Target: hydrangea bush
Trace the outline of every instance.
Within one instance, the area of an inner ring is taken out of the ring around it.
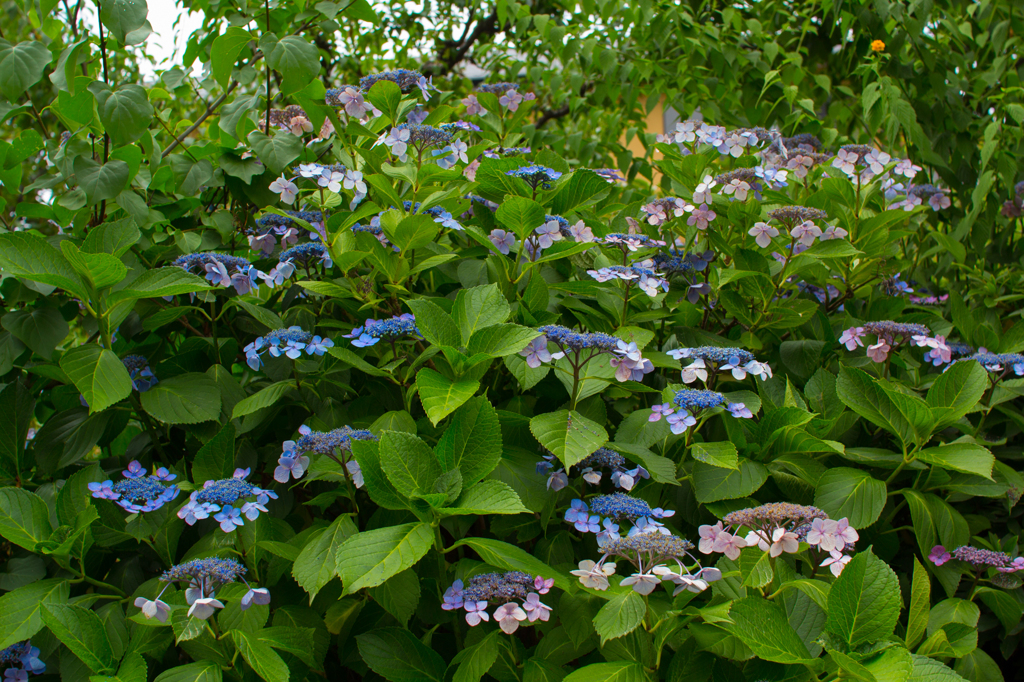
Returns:
[[[0,147],[3,219],[0,425],[0,664],[5,678],[163,682],[331,679],[539,682],[691,680],[994,680],[1021,640],[1024,562],[1019,548],[1024,327],[1002,274],[953,268],[978,212],[907,120],[878,39],[856,55],[865,99],[884,97],[907,136],[865,115],[867,134],[752,108],[743,116],[692,107],[665,134],[640,131],[647,155],[631,161],[616,134],[583,153],[572,129],[547,134],[543,126],[562,117],[551,76],[496,59],[490,80],[474,85],[441,64],[388,70],[332,61],[323,36],[379,21],[368,3],[204,4],[211,22],[186,48],[202,76],[171,69],[143,88],[129,50],[148,34],[144,1],[103,0],[93,35],[76,4],[1,2],[34,17],[0,40],[0,118],[26,127]],[[488,30],[552,31],[538,9],[500,4]],[[565,54],[578,96],[602,88],[590,56]],[[205,110],[176,121],[171,99],[193,97],[192,87],[211,97]],[[1001,209],[1010,221],[1020,217],[1021,186]],[[39,106],[43,77],[53,86],[53,102]]]

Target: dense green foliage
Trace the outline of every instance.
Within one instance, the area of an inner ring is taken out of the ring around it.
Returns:
[[[617,682],[999,680],[1020,646],[1024,608],[1020,552],[1024,373],[1020,157],[1024,111],[1019,38],[1024,20],[1010,2],[854,2],[438,4],[185,0],[206,18],[176,66],[155,71],[141,47],[150,31],[145,0],[0,0],[0,595],[0,666],[7,679],[192,682],[316,679]],[[647,120],[665,106],[682,122],[650,131]],[[465,77],[470,62],[489,73],[483,85]]]

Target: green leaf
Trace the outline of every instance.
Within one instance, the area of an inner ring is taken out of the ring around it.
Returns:
[[[127,35],[145,26],[148,13],[148,8],[146,0],[102,0],[100,18],[101,22],[118,42],[126,44]]]
[[[899,393],[894,389],[886,387],[882,381],[874,379],[863,370],[845,367],[840,368],[837,384],[837,393],[844,404],[856,413],[898,437],[905,446],[926,442],[934,425],[929,409],[924,401],[917,397]]]
[[[254,413],[261,409],[275,405],[282,397],[295,388],[294,380],[284,380],[270,385],[238,402],[234,407],[232,413],[232,420]]]
[[[214,39],[210,53],[211,57],[211,72],[214,78],[222,88],[227,89],[230,81],[233,68],[243,50],[254,38],[245,30],[239,27],[232,26],[227,28],[223,34]]]
[[[339,558],[338,551],[347,539],[359,531],[348,516],[340,516],[324,531],[311,537],[293,562],[292,575],[296,581],[310,596],[310,603],[317,594],[337,573],[336,569]]]
[[[460,289],[456,296],[452,316],[461,333],[461,346],[467,346],[475,331],[504,322],[510,314],[510,308],[506,300],[499,290],[496,283],[465,289]]]
[[[871,525],[878,519],[887,499],[886,484],[873,478],[868,473],[857,469],[840,467],[830,469],[821,476],[816,487],[814,504],[826,512],[833,519],[848,518],[851,526],[861,529]]]
[[[779,663],[796,664],[809,662],[812,657],[798,634],[790,625],[784,607],[758,596],[744,598],[733,602],[729,615],[734,623],[722,625],[725,629],[735,635],[754,652],[758,658]]]
[[[359,654],[370,668],[374,672],[392,682],[425,682],[429,680],[440,682],[444,679],[445,671],[444,661],[438,653],[424,644],[406,629],[389,627],[376,629],[356,637]]]
[[[917,655],[913,655],[913,671],[908,682],[967,682],[966,680],[940,661],[925,656]]]
[[[643,466],[655,482],[673,485],[679,485],[676,475],[677,465],[672,459],[654,453],[642,446],[623,443],[610,442],[605,446],[619,452],[634,462]]]
[[[915,557],[913,561],[914,565],[911,598],[909,607],[907,632],[905,640],[908,648],[913,649],[921,640],[925,634],[929,618],[931,589],[930,578],[925,568]]]
[[[470,355],[483,354],[493,357],[503,357],[518,353],[524,349],[530,341],[538,337],[540,333],[533,329],[513,324],[499,324],[481,329],[474,332],[468,343],[467,348]]]
[[[291,35],[283,38],[274,45],[267,56],[268,64],[282,75],[281,95],[288,95],[300,91],[312,80],[317,76],[320,70],[319,50],[305,38],[297,35]],[[261,40],[261,48],[264,41]]]
[[[434,454],[443,471],[461,470],[464,489],[468,488],[488,475],[500,462],[502,455],[502,436],[497,414],[486,397],[480,396],[469,400],[455,412],[451,421],[434,448]]]
[[[74,383],[88,404],[91,413],[99,412],[129,396],[132,390],[131,379],[121,360],[112,351],[102,348],[96,344],[86,344],[74,348],[65,353],[60,360],[60,367]]]
[[[14,44],[0,38],[0,92],[7,100],[14,102],[33,85],[41,79],[46,67],[52,60],[52,52],[40,41],[24,41]]]
[[[352,446],[353,456],[359,465],[364,478],[366,488],[372,500],[382,507],[394,510],[409,510],[409,501],[397,492],[384,473],[380,463],[379,442],[375,441],[353,441]]]
[[[559,188],[551,200],[550,213],[557,215],[564,215],[568,212],[587,202],[609,189],[610,183],[589,169],[577,169],[571,175]]]
[[[593,624],[603,643],[621,637],[631,632],[641,624],[647,611],[647,605],[643,598],[632,589],[614,596],[599,610],[594,618]]]
[[[216,382],[204,374],[192,372],[180,375],[161,381],[147,391],[141,394],[142,405],[146,412],[162,422],[170,424],[193,424],[205,421],[215,421],[219,419],[221,411],[221,394]]]
[[[228,422],[216,435],[200,448],[196,454],[191,466],[192,480],[198,482],[231,478],[234,470],[235,450],[235,427]]]
[[[559,459],[567,469],[581,461],[608,442],[608,434],[602,426],[575,411],[561,410],[556,412],[535,416],[530,421],[530,429],[536,439]]]
[[[426,299],[413,299],[405,302],[415,315],[417,327],[428,342],[437,346],[459,347],[461,344],[459,328],[448,314],[436,304]]]
[[[431,547],[433,542],[433,532],[430,526],[424,523],[409,523],[401,525],[386,527],[359,533],[347,539],[338,550],[337,571],[343,582],[344,588],[343,595],[351,594],[363,588],[374,587],[382,584],[391,577],[415,565]]]
[[[859,552],[846,566],[829,591],[826,629],[831,635],[851,648],[886,638],[893,633],[902,603],[899,583],[895,573],[881,560],[876,557],[870,548]]]
[[[995,463],[995,457],[987,448],[973,443],[955,443],[921,449],[917,454],[917,459],[942,468],[983,477],[992,481],[992,470]],[[956,363],[960,364],[978,364],[976,363]]]
[[[280,173],[301,155],[303,147],[302,138],[288,133],[281,134],[270,137],[258,130],[254,130],[247,135],[247,140],[258,158],[275,174]]]
[[[440,421],[453,412],[470,399],[480,387],[480,382],[466,378],[451,382],[438,372],[428,368],[421,368],[417,374],[416,381],[417,390],[425,411],[432,424],[437,425]]]
[[[287,682],[289,678],[289,669],[279,655],[267,644],[261,641],[256,637],[241,630],[232,630],[231,635],[242,656],[255,672],[267,682]]]
[[[956,422],[962,417],[978,408],[978,403],[989,386],[988,373],[978,362],[958,362],[951,365],[942,373],[938,375],[927,394],[926,400],[937,420],[937,428],[941,429]]]
[[[134,142],[147,132],[154,115],[154,109],[149,102],[146,89],[136,84],[123,84],[114,90],[104,83],[97,81],[88,87],[96,98],[98,114],[106,132],[116,147]]]
[[[80,277],[61,252],[49,245],[45,240],[27,233],[9,233],[0,235],[0,265],[7,275],[18,277],[64,289],[81,300],[88,300],[89,296]]]
[[[540,575],[546,579],[553,578],[557,587],[568,592],[574,592],[576,588],[576,581],[569,579],[532,555],[519,547],[497,540],[486,538],[471,537],[462,539],[456,542],[452,547],[467,546],[474,550],[486,564],[501,569],[523,571],[535,576]]]
[[[222,682],[223,676],[220,665],[212,661],[207,660],[176,667],[167,670],[157,676],[154,682]]]
[[[169,159],[179,193],[186,196],[194,196],[199,194],[202,188],[212,180],[214,172],[213,165],[209,159],[201,159],[197,161],[183,154],[172,154]]]
[[[6,487],[0,489],[0,534],[9,541],[30,551],[35,551],[37,543],[48,540],[53,531],[49,518],[49,511],[45,501],[34,493],[20,488]]]
[[[81,247],[82,251],[88,253],[109,254],[119,258],[139,241],[141,234],[133,219],[125,218],[120,220],[104,223],[90,229]],[[147,273],[155,271],[147,270]]]
[[[739,466],[738,453],[735,445],[728,441],[708,443],[694,443],[691,447],[691,454],[696,461],[717,467],[738,470]]]
[[[534,229],[544,224],[546,212],[544,208],[537,202],[524,197],[511,196],[506,198],[500,205],[495,214],[497,221],[507,229],[516,234],[517,238],[521,241],[531,234]]]
[[[34,352],[47,360],[51,359],[55,347],[62,342],[69,332],[69,326],[57,308],[41,307],[43,308],[28,308],[7,313],[1,320],[3,328],[7,330],[26,345]]]
[[[393,576],[381,585],[368,590],[370,597],[378,603],[400,623],[405,626],[415,611],[419,603],[421,594],[420,579],[414,571],[408,569]]]
[[[85,192],[92,206],[102,201],[115,199],[126,187],[131,177],[129,165],[124,161],[113,159],[102,165],[98,162],[84,156],[79,156],[74,159],[74,170],[78,183]]]
[[[82,606],[55,604],[45,604],[41,613],[42,620],[64,645],[94,672],[100,673],[113,672],[115,668],[115,659],[103,623],[95,612]]]
[[[747,459],[742,459],[737,470],[726,469],[699,462],[694,463],[692,472],[694,489],[697,501],[703,504],[729,499],[736,499],[749,496],[761,487],[768,478],[768,469],[761,464]]]
[[[499,632],[494,630],[474,645],[460,651],[449,666],[449,671],[455,666],[455,671],[451,682],[479,682],[495,663],[498,655],[498,642]]]
[[[380,435],[379,448],[381,466],[387,477],[398,492],[408,497],[437,492],[433,485],[443,470],[432,450],[416,435],[404,432],[386,431]]]
[[[376,107],[380,111],[388,115],[393,125],[397,125],[401,122],[398,119],[398,110],[400,105],[402,94],[398,85],[392,82],[382,80],[374,84],[366,94],[365,99]]]
[[[209,290],[211,287],[207,281],[178,267],[164,267],[147,271],[127,284],[124,288],[111,293],[107,298],[109,303],[193,293]]]
[[[65,257],[79,275],[95,289],[103,289],[114,285],[122,281],[128,273],[127,267],[120,260],[109,254],[82,253],[71,241],[66,240],[61,242],[61,250]]]
[[[275,649],[293,654],[309,666],[315,669],[320,667],[316,659],[313,640],[315,632],[314,628],[278,625],[261,629],[255,633],[257,639]]]
[[[467,489],[452,507],[447,507],[438,511],[443,515],[448,516],[454,515],[517,514],[529,511],[523,504],[518,494],[509,486],[505,483],[497,480],[486,480],[475,484]]]
[[[43,627],[41,611],[45,605],[65,603],[68,599],[70,591],[69,582],[61,579],[45,579],[24,586],[0,596],[0,649],[33,636]]]
[[[630,661],[616,661],[612,662],[590,664],[577,670],[565,677],[561,682],[647,682],[648,678],[641,664]]]

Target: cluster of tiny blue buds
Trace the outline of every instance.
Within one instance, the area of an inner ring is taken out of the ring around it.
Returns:
[[[534,189],[540,186],[546,189],[551,189],[550,183],[560,178],[562,173],[547,167],[536,165],[529,165],[513,170],[507,171],[506,175],[522,179]]]
[[[166,468],[158,468],[151,476],[146,476],[146,469],[137,461],[132,461],[127,469],[123,471],[124,480],[114,483],[110,480],[102,482],[89,482],[88,487],[93,498],[112,500],[131,514],[153,511],[176,498],[180,492],[176,484],[165,485],[175,479],[177,475],[169,473]]]
[[[557,325],[547,325],[537,329],[550,341],[565,349],[576,352],[586,349],[596,349],[601,351],[610,352],[617,348],[619,339],[608,334],[596,333],[578,332],[569,328]]]
[[[987,371],[995,373],[999,372],[1008,373],[1011,371],[1017,376],[1024,376],[1024,355],[1015,353],[1000,354],[988,353],[976,353],[962,360],[975,360],[984,367]],[[955,345],[964,345],[962,344],[952,344]]]
[[[244,525],[243,517],[254,522],[261,512],[267,512],[265,505],[270,499],[277,499],[278,495],[270,490],[264,490],[244,480],[250,473],[249,469],[236,469],[232,478],[206,481],[202,489],[193,491],[190,496],[190,501],[178,511],[178,517],[183,519],[189,525],[194,525],[197,521],[213,516],[224,532],[231,532],[236,528]],[[238,509],[233,505],[245,500]]]
[[[359,84],[360,89],[364,91],[368,91],[377,83],[383,81],[389,81],[395,83],[403,92],[407,92],[418,86],[420,81],[423,77],[419,71],[404,69],[396,69],[396,70],[373,74],[364,77],[360,79]]]
[[[279,257],[280,262],[289,262],[296,261],[307,267],[316,259],[329,268],[334,266],[328,249],[322,242],[307,242],[288,249],[282,252]]]
[[[724,395],[715,391],[684,388],[678,391],[673,400],[676,405],[687,410],[694,410],[710,409],[721,405],[726,402]]]
[[[415,317],[411,314],[404,314],[399,316],[383,320],[368,319],[363,326],[353,329],[351,333],[343,336],[352,339],[353,346],[362,347],[373,346],[382,339],[391,340],[407,336],[420,334],[415,322]]]
[[[158,382],[158,380],[149,366],[148,359],[141,355],[128,355],[121,360],[129,374],[134,389],[140,392],[145,392]]]
[[[271,356],[276,358],[282,355],[294,360],[301,356],[303,352],[310,356],[321,356],[335,344],[331,339],[313,335],[297,326],[275,330],[262,337],[257,338],[243,349],[246,354],[247,364],[254,370],[259,370],[263,365],[262,354],[268,351]]]

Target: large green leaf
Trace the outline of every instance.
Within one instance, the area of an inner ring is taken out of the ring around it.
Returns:
[[[359,531],[348,516],[339,516],[326,530],[311,537],[293,562],[292,574],[296,581],[310,596],[310,602],[324,586],[337,575],[338,551],[345,541]]]
[[[74,170],[78,183],[88,198],[90,203],[94,205],[102,201],[115,199],[125,188],[131,178],[130,167],[124,161],[113,159],[103,164],[84,156],[75,157]]]
[[[407,497],[437,492],[433,487],[435,482],[442,472],[442,468],[430,447],[414,434],[396,431],[385,431],[380,435],[379,448],[381,466],[387,477],[398,492]]]
[[[758,596],[744,598],[734,602],[729,613],[732,624],[724,625],[725,629],[734,634],[755,653],[758,658],[769,661],[788,664],[796,664],[810,661],[812,657],[797,632],[790,626],[785,609]]]
[[[232,26],[226,29],[224,33],[216,38],[212,43],[210,67],[212,75],[221,87],[226,89],[231,79],[231,74],[236,62],[244,49],[254,38],[243,28]]]
[[[34,551],[37,543],[47,540],[52,532],[49,516],[49,511],[45,501],[35,493],[20,488],[6,487],[0,489],[0,534],[9,541],[30,551]]]
[[[480,382],[472,379],[466,378],[450,381],[438,372],[429,368],[421,368],[417,374],[416,381],[417,390],[427,416],[435,426],[443,419],[457,409],[472,397],[480,387]]]
[[[162,422],[170,424],[192,424],[201,422],[218,420],[221,412],[221,397],[219,388],[214,380],[202,373],[186,373],[162,381],[141,395],[143,408],[151,415]]]
[[[698,502],[705,504],[722,500],[747,497],[760,488],[768,478],[768,469],[759,463],[744,459],[739,461],[738,469],[728,469],[710,465],[699,461],[694,463],[692,472],[694,491]]]
[[[613,596],[597,613],[593,621],[594,627],[601,638],[602,644],[610,640],[621,637],[633,631],[642,623],[647,611],[647,605],[644,599],[632,589]]]
[[[479,682],[490,669],[498,657],[498,637],[502,634],[496,629],[474,645],[461,650],[449,666],[449,670],[455,668],[453,682]]]
[[[316,76],[320,70],[320,61],[318,49],[303,36],[291,35],[283,38],[270,48],[267,58],[268,64],[282,75],[281,91],[283,95],[289,95],[304,89]],[[266,49],[265,42],[261,39],[261,47]]]
[[[954,363],[938,376],[927,393],[926,400],[937,420],[937,427],[941,428],[954,423],[968,413],[977,409],[980,400],[989,386],[988,374],[981,364],[973,361]]]
[[[715,467],[738,470],[739,466],[738,452],[734,444],[727,441],[722,442],[700,443],[694,443],[691,448],[691,455],[695,460]]]
[[[254,413],[261,409],[275,405],[279,400],[291,391],[296,388],[295,382],[291,380],[284,380],[272,384],[236,403],[232,412],[232,420]]]
[[[435,303],[426,299],[414,299],[406,302],[408,306],[412,311],[416,318],[417,327],[427,341],[434,345],[441,346],[457,347],[461,345],[459,328],[455,323],[451,316]]]
[[[119,283],[126,277],[128,271],[126,266],[117,258],[109,254],[81,252],[71,241],[66,240],[61,242],[61,250],[65,257],[79,275],[95,289],[103,289]]]
[[[100,20],[114,38],[119,42],[125,44],[129,34],[143,27],[146,23],[148,8],[146,0],[103,0],[101,5]]]
[[[50,359],[56,346],[66,337],[70,329],[63,316],[56,308],[42,307],[40,308],[28,308],[7,313],[0,321],[2,326],[36,353],[45,359]]]
[[[518,494],[504,482],[496,480],[486,480],[475,484],[464,491],[457,501],[450,507],[439,510],[442,515],[454,515],[517,514],[529,511],[523,504]]]
[[[648,678],[641,664],[631,661],[616,661],[603,663],[594,663],[578,669],[564,678],[561,682],[648,682]]]
[[[369,667],[375,672],[391,682],[442,682],[445,674],[445,664],[440,654],[424,644],[410,632],[402,628],[389,628],[376,629],[356,637],[357,644],[360,655]]]
[[[121,360],[111,351],[103,348],[96,344],[86,344],[74,348],[65,353],[60,360],[60,367],[74,383],[88,404],[91,413],[98,412],[129,396],[132,390],[131,379]]]
[[[33,636],[43,627],[41,611],[46,604],[62,604],[68,601],[70,586],[66,580],[58,579],[45,579],[3,594],[0,598],[0,649]]]
[[[81,247],[82,252],[108,254],[119,258],[140,240],[141,233],[132,218],[124,218],[119,220],[104,223],[90,229]]]
[[[111,646],[106,633],[103,623],[95,612],[82,606],[57,604],[44,604],[41,614],[42,620],[64,645],[94,672],[100,673],[113,672],[116,664]]]
[[[869,549],[860,551],[845,567],[842,573],[830,589],[828,600],[828,616],[825,629],[837,640],[852,648],[889,637],[893,632],[898,618],[902,603],[899,583],[895,573]]]
[[[33,85],[41,79],[46,67],[52,61],[52,54],[43,42],[35,41],[25,41],[14,44],[0,37],[0,94],[13,103]]]
[[[461,337],[461,346],[467,346],[475,332],[481,329],[502,323],[507,319],[510,313],[510,307],[495,283],[482,286],[462,289],[457,292],[452,316],[460,331]]]
[[[146,271],[135,279],[130,281],[124,288],[111,293],[108,297],[108,302],[114,303],[129,300],[160,297],[193,293],[210,289],[209,283],[204,279],[177,267],[164,267]]]
[[[992,470],[995,463],[995,457],[986,447],[972,443],[965,443],[956,442],[923,449],[917,453],[917,458],[922,461],[946,469],[979,476],[992,480]],[[976,363],[962,363],[966,364],[978,364]]]
[[[463,487],[468,488],[491,472],[500,462],[502,455],[502,436],[497,414],[486,397],[480,396],[471,399],[458,409],[434,449],[435,456],[445,472],[458,468],[462,474]]]
[[[563,215],[592,199],[606,190],[610,187],[609,182],[589,169],[580,169],[574,171],[570,177],[559,188],[551,200],[550,212],[556,215]]]
[[[157,676],[154,682],[221,682],[223,678],[221,667],[216,662],[207,660],[188,664],[168,669]]]
[[[279,173],[300,156],[303,148],[302,138],[289,134],[282,134],[271,137],[255,129],[247,135],[247,140],[259,159],[274,173]]]
[[[576,588],[576,582],[555,570],[531,554],[514,545],[493,539],[472,537],[462,539],[455,543],[452,547],[467,546],[475,551],[485,563],[496,568],[522,571],[535,575],[540,575],[546,579],[553,578],[557,587],[568,592],[574,592]]]
[[[908,682],[968,682],[965,679],[941,662],[932,658],[921,655],[913,655],[913,671]]]
[[[81,300],[88,300],[89,297],[81,278],[60,251],[49,245],[43,238],[27,233],[10,233],[0,235],[0,265],[7,274],[63,289]]]
[[[575,411],[562,410],[536,416],[530,420],[530,429],[536,439],[562,462],[566,468],[572,467],[608,442],[608,434],[602,426]]]
[[[409,503],[407,499],[400,495],[385,475],[380,462],[379,442],[373,441],[352,441],[352,448],[353,457],[359,465],[364,479],[365,487],[371,498],[378,505],[387,509],[398,510],[409,509]]]
[[[401,525],[386,527],[359,533],[348,538],[339,549],[337,555],[337,572],[343,582],[345,594],[351,594],[363,588],[379,586],[393,576],[415,565],[433,545],[434,533],[430,526],[424,523],[409,523]]]
[[[195,196],[199,194],[202,188],[212,180],[214,171],[211,161],[206,159],[195,160],[184,154],[176,154],[169,157],[175,180],[178,186],[179,193],[186,196]]]
[[[257,674],[267,682],[287,682],[289,678],[289,669],[281,657],[266,643],[256,637],[241,630],[231,630],[231,635],[241,655]]]
[[[926,441],[934,425],[930,410],[925,402],[919,398],[898,392],[894,389],[886,387],[882,381],[873,378],[862,370],[842,366],[838,377],[837,391],[841,400],[853,411],[896,436],[906,447]]]
[[[508,197],[500,205],[495,216],[501,225],[515,234],[520,242],[532,233],[534,229],[545,223],[545,210],[541,205],[530,199],[523,197]]]
[[[368,592],[371,598],[378,603],[404,626],[415,612],[419,603],[421,592],[420,578],[413,570],[408,569],[391,577],[380,586],[369,588]]]
[[[830,469],[821,476],[816,487],[814,504],[835,519],[848,518],[851,525],[856,528],[865,528],[876,521],[885,505],[887,497],[886,483],[872,478],[868,473],[857,469],[840,467]]]
[[[148,100],[146,88],[136,84],[122,84],[115,90],[97,80],[89,88],[96,98],[99,117],[116,147],[134,142],[147,132],[154,115],[154,109]]]
[[[513,324],[499,324],[477,330],[468,341],[467,349],[470,355],[483,354],[493,357],[503,357],[518,353],[524,349],[530,341],[538,337],[541,334],[534,329]]]

